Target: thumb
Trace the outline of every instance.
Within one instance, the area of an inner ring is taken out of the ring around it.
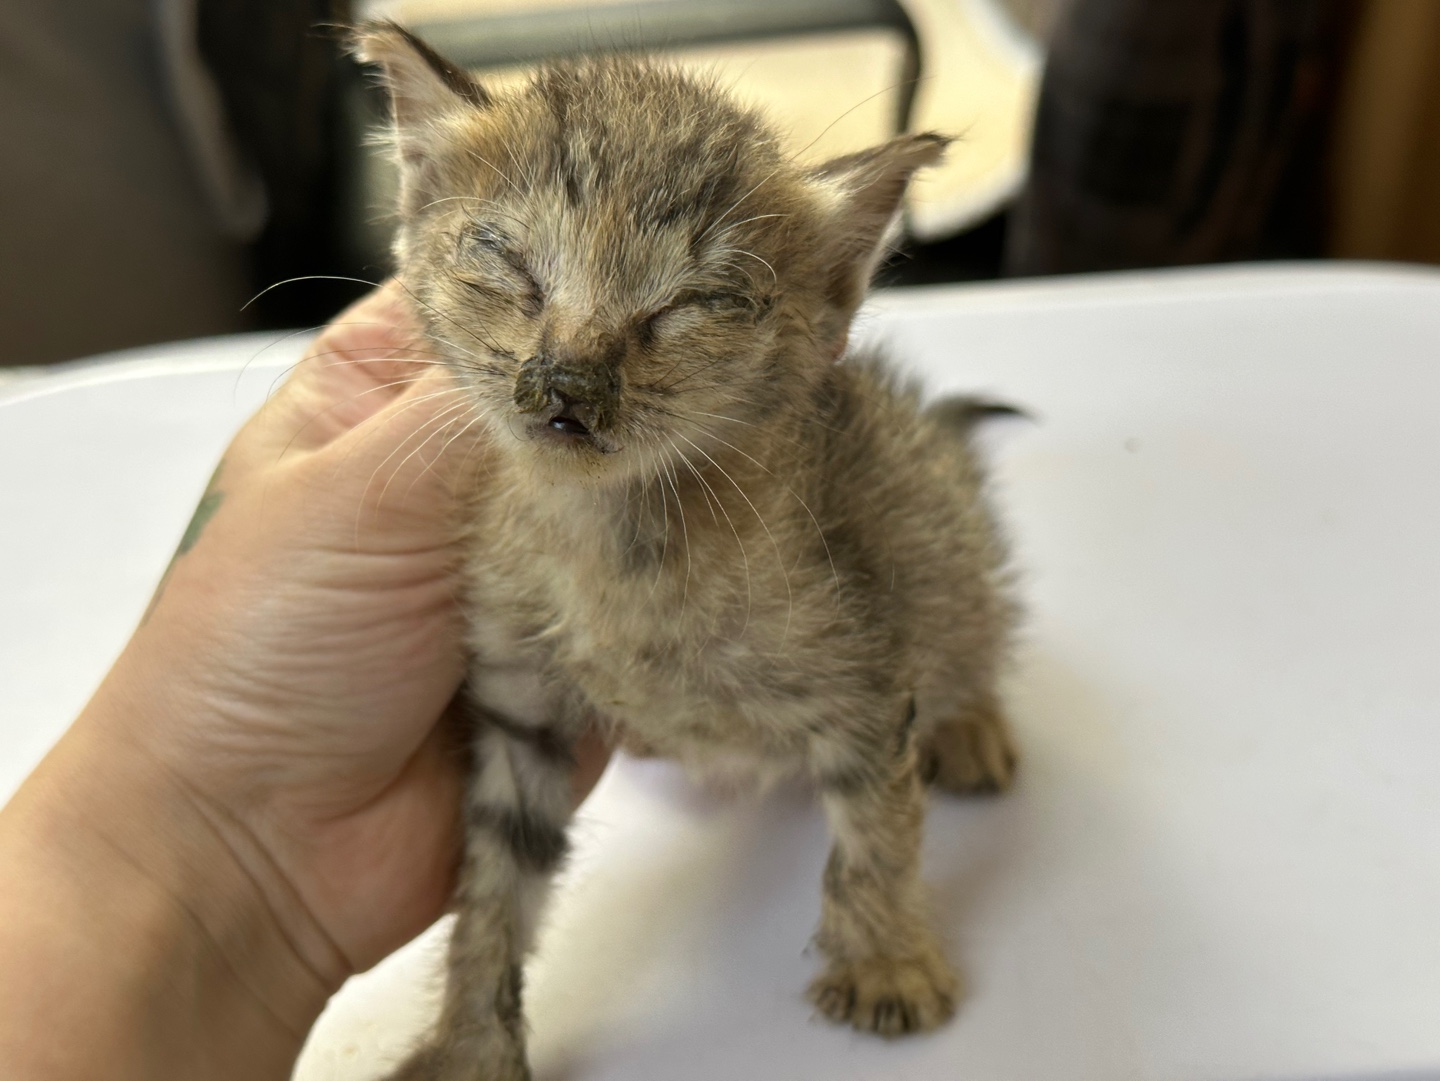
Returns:
[[[393,542],[426,545],[453,538],[454,509],[464,488],[473,488],[474,479],[484,475],[487,447],[481,424],[481,405],[444,370],[436,369],[415,380],[399,397],[309,457],[304,467],[327,500],[340,500],[356,524],[396,535]]]

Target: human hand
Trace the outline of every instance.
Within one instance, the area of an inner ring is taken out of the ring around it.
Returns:
[[[284,1047],[263,1056],[268,1068],[285,1069],[314,1015],[346,976],[373,964],[433,921],[445,907],[458,857],[461,760],[443,716],[464,672],[457,596],[456,488],[482,474],[484,447],[472,434],[468,402],[430,358],[401,289],[393,284],[358,303],[322,334],[288,382],[233,440],[138,631],[82,716],[5,812],[0,847],[35,854],[37,835],[53,840],[40,861],[49,872],[109,888],[122,879],[159,901],[142,905],[139,933],[164,938],[155,920],[197,924],[206,945],[168,953],[175,958],[218,957],[215,979],[231,979],[251,1023],[229,1009],[226,1069],[240,1077],[264,1072],[238,1069],[268,1032]],[[582,749],[576,798],[598,777],[606,755],[597,741]],[[203,982],[196,972],[181,972],[180,982]]]

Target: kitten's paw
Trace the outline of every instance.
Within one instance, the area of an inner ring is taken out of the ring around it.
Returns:
[[[858,1030],[891,1038],[931,1030],[948,1021],[955,1011],[957,981],[942,959],[936,957],[899,960],[884,958],[835,962],[811,984],[808,994],[815,1006],[830,1019],[850,1025]]]
[[[921,750],[922,770],[926,780],[948,791],[961,794],[1001,792],[1010,788],[1018,759],[1003,715],[996,707],[985,707],[939,723]]]
[[[617,742],[619,747],[632,757],[642,759],[651,759],[660,757],[660,750],[652,743],[628,730],[621,729],[618,734]]]

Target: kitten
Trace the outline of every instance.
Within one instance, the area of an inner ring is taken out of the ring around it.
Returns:
[[[946,139],[915,134],[809,169],[789,160],[764,122],[708,83],[651,62],[614,58],[548,65],[523,90],[496,96],[398,26],[376,23],[357,32],[357,52],[380,68],[391,94],[401,179],[398,271],[490,444],[470,500],[467,578],[475,759],[465,804],[466,846],[443,1012],[431,1040],[392,1075],[397,1079],[511,1081],[526,1077],[520,970],[546,884],[566,853],[571,744],[594,717],[622,741],[694,766],[740,760],[804,771],[813,778],[834,834],[816,940],[826,962],[809,995],[828,1017],[886,1036],[935,1028],[953,1013],[957,984],[928,924],[918,869],[926,774],[950,790],[1003,789],[1015,761],[994,690],[1015,617],[1002,548],[965,435],[978,410],[955,402],[927,413],[875,356],[846,354],[847,334],[914,171],[940,158]]]

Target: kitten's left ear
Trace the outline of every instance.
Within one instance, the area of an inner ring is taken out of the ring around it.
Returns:
[[[487,108],[492,102],[484,88],[462,69],[435,52],[430,46],[401,26],[391,21],[378,21],[359,26],[352,35],[351,48],[359,60],[377,66],[391,98],[395,142],[402,174],[402,207],[408,211],[419,205],[416,197],[424,194],[426,175],[440,140],[440,120],[476,108]]]
[[[809,177],[832,207],[828,227],[831,237],[828,251],[832,268],[826,292],[837,327],[829,328],[838,334],[837,353],[842,348],[850,320],[863,298],[874,273],[894,239],[904,194],[916,170],[938,162],[951,140],[934,132],[902,136],[869,150],[837,158],[812,170]]]

